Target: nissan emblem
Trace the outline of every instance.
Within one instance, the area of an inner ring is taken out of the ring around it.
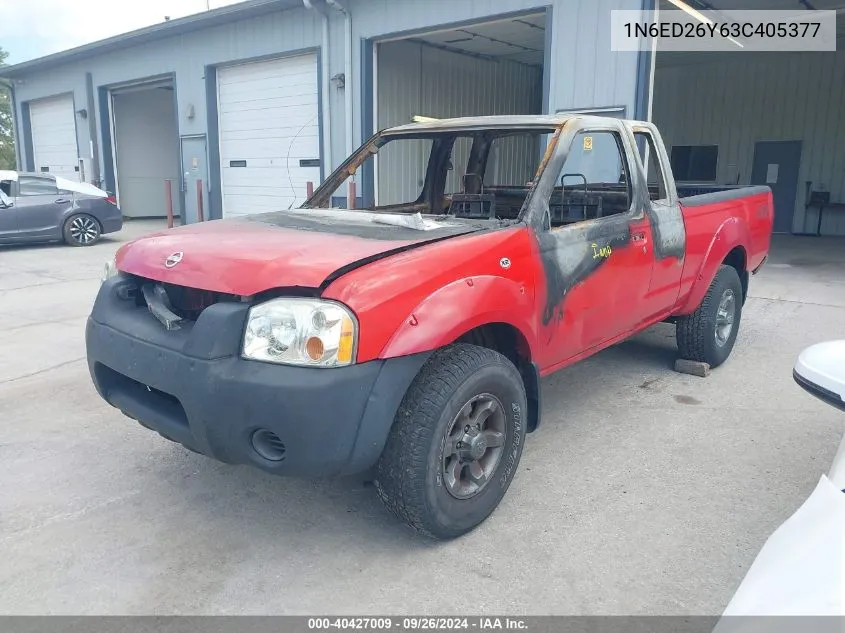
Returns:
[[[180,251],[181,252],[176,252],[168,256],[165,260],[165,264],[166,268],[173,268],[183,260],[184,253]]]

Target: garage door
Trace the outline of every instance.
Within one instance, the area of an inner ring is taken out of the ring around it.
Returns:
[[[29,103],[33,155],[35,170],[79,181],[77,140],[73,99],[71,95],[58,97],[34,101]]]
[[[221,68],[218,72],[218,105],[223,207],[224,216],[229,217],[292,208],[305,201],[307,182],[320,183],[320,157],[317,65],[316,54],[299,56]]]

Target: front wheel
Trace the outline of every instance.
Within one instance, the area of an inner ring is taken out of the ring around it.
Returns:
[[[466,344],[456,344],[437,351],[428,361],[407,392],[398,411],[385,448],[377,467],[376,486],[379,496],[392,513],[425,535],[441,539],[455,538],[475,528],[495,510],[511,483],[520,459],[525,439],[526,394],[520,373],[508,359],[493,350]]]
[[[63,236],[66,243],[72,246],[89,246],[94,244],[100,239],[101,233],[101,228],[97,219],[87,214],[74,214],[65,221],[63,229]]]
[[[723,265],[719,269],[699,308],[691,315],[679,317],[677,321],[676,338],[680,355],[684,359],[708,363],[712,367],[717,367],[726,361],[734,346],[739,328],[743,299],[742,284],[736,270],[732,267]]]

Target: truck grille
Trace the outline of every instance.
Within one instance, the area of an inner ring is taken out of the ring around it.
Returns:
[[[163,289],[167,298],[167,308],[177,316],[187,321],[196,321],[203,310],[212,305],[222,302],[236,302],[240,300],[239,296],[159,282],[149,279],[137,277],[137,290],[135,294],[138,305],[147,305],[144,295],[141,291],[143,286],[155,286]]]
[[[204,309],[218,302],[237,300],[237,297],[220,293],[170,284],[163,285],[174,312],[184,319],[195,321]]]

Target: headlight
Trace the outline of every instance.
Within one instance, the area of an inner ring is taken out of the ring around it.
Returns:
[[[103,272],[101,279],[101,283],[103,283],[109,279],[117,275],[119,271],[118,271],[115,260],[113,259],[105,262]]]
[[[244,335],[242,356],[247,359],[283,364],[328,367],[343,366],[353,363],[357,336],[357,327],[352,313],[340,304],[320,300],[300,298],[278,298],[250,308]]]

